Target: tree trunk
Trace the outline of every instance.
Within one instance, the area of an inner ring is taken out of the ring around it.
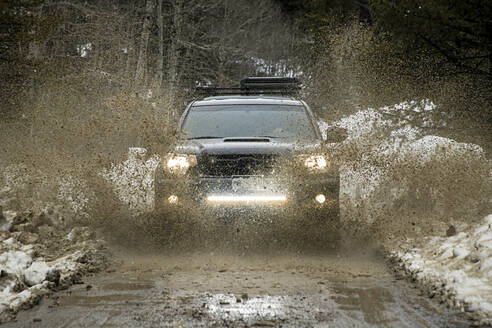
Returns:
[[[29,48],[28,57],[29,59],[38,60],[42,58],[43,43],[43,41],[39,40],[33,40],[29,42]],[[43,9],[44,5],[42,2],[36,14],[39,19],[41,20],[43,15]]]
[[[177,70],[179,56],[178,51],[178,44],[181,37],[181,14],[182,0],[176,0],[174,7],[174,15],[173,19],[174,29],[174,33],[173,38],[171,43],[169,64],[168,83],[168,103],[170,110],[174,110],[174,104],[176,92],[178,69]],[[174,116],[174,112],[170,113],[170,115]],[[169,114],[168,116],[168,122],[169,120]]]
[[[163,0],[157,0],[157,14],[158,36],[158,48],[159,54],[156,72],[155,83],[155,87],[156,91],[159,91],[161,87],[163,78],[164,51],[164,24],[162,10],[162,6]]]
[[[372,21],[370,11],[370,7],[369,0],[360,0],[356,3],[359,5],[359,22],[365,23],[371,25],[372,23]]]
[[[142,33],[140,44],[139,53],[136,70],[135,79],[135,83],[142,85],[144,81],[145,73],[147,65],[147,50],[149,41],[150,33],[150,29],[152,14],[153,12],[154,0],[147,0],[146,5],[145,14],[143,22]]]
[[[222,86],[226,85],[226,67],[225,69],[226,52],[224,48],[225,44],[227,30],[228,8],[228,3],[227,0],[224,4],[224,13],[222,21],[222,29],[220,34],[220,38],[218,50],[218,86]]]
[[[135,56],[135,41],[134,20],[135,22],[134,15],[134,2],[131,2],[130,7],[129,21],[128,28],[128,38],[127,36],[128,41],[127,48],[126,63],[125,74],[126,78],[130,80],[134,73],[134,69],[133,67]]]

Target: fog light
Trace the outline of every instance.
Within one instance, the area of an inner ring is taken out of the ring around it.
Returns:
[[[326,199],[325,195],[321,194],[317,194],[315,198],[316,202],[320,203],[318,204],[323,204],[326,200]]]
[[[168,202],[171,204],[176,204],[178,201],[178,197],[175,195],[171,195],[170,197],[169,195]]]

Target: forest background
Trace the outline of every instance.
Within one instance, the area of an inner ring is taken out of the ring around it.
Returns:
[[[236,86],[244,76],[299,76],[304,84],[302,95],[320,117],[329,122],[368,107],[378,108],[406,101],[428,99],[438,105],[432,113],[434,125],[418,111],[408,111],[403,115],[395,113],[395,120],[408,120],[432,134],[475,143],[485,148],[489,158],[492,140],[492,2],[485,0],[462,1],[444,0],[367,0],[353,1],[331,0],[188,0],[87,0],[0,0],[0,139],[2,143],[0,164],[51,160],[56,156],[71,158],[78,163],[83,159],[112,160],[125,154],[128,147],[139,146],[162,153],[171,142],[171,132],[187,102],[193,98],[195,87],[205,85]]]

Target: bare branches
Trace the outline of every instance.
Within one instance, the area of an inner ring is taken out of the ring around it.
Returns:
[[[445,49],[435,42],[428,37],[422,34],[419,34],[419,37],[426,42],[435,49],[444,57],[450,62],[469,73],[482,75],[492,77],[492,72],[487,71],[480,69],[482,62],[478,62],[475,66],[472,66],[465,64],[465,61],[469,59],[479,59],[481,58],[488,59],[490,55],[474,56],[466,57],[459,57],[453,54],[449,51]]]

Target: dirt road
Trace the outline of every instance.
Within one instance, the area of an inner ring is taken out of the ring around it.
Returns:
[[[370,254],[344,255],[336,252],[326,255],[292,254],[260,255],[214,254],[209,252],[171,256],[134,254],[117,256],[119,263],[104,273],[85,279],[83,283],[44,299],[39,306],[19,314],[16,322],[8,323],[5,327],[192,327],[198,326],[309,327],[469,327],[470,323],[419,293],[406,282],[395,278],[381,259]]]

